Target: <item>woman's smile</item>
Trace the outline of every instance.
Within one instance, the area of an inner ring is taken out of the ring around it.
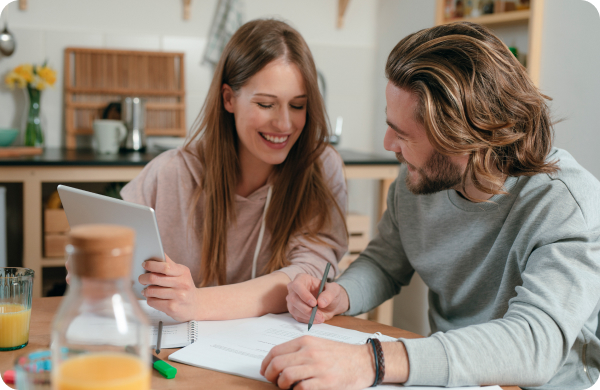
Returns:
[[[267,146],[276,149],[280,149],[284,148],[287,144],[291,134],[278,134],[259,132],[261,137]]]

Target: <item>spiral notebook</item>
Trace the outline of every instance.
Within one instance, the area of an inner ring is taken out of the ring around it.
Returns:
[[[199,332],[194,343],[168,356],[169,360],[262,381],[267,381],[260,373],[261,363],[272,347],[305,335],[309,335],[330,340],[354,344],[364,344],[369,337],[376,337],[383,341],[396,341],[395,338],[379,334],[370,334],[325,324],[315,324],[309,333],[307,329],[307,324],[299,323],[288,314],[269,314],[258,318],[253,318],[234,321],[243,321],[233,325],[230,321],[214,321],[226,326],[220,326],[220,330],[214,333],[204,330],[206,320],[199,323]]]
[[[196,321],[182,322],[177,321],[164,313],[149,306],[145,300],[139,300],[138,302],[148,317],[152,326],[151,337],[151,347],[156,347],[158,332],[158,325],[159,321],[163,321],[163,330],[161,342],[161,349],[166,348],[176,348],[188,346],[198,340],[201,333],[204,336],[216,333],[228,328],[235,327],[251,319],[244,319],[224,321],[204,321],[200,322]]]

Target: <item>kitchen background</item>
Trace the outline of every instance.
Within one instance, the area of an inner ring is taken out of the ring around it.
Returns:
[[[191,127],[201,107],[211,79],[211,68],[201,61],[218,0],[192,0],[190,20],[183,20],[183,1],[145,0],[28,0],[28,10],[20,11],[17,2],[10,3],[0,17],[0,27],[6,22],[17,40],[17,49],[11,57],[0,57],[0,77],[21,63],[40,63],[47,59],[50,66],[57,70],[58,79],[55,86],[43,92],[41,107],[47,147],[64,146],[63,89],[63,60],[65,47],[78,47],[185,52],[187,127]],[[304,36],[327,83],[327,108],[332,125],[338,116],[343,117],[343,133],[338,148],[383,153],[383,139],[385,131],[385,88],[384,65],[390,51],[401,38],[417,30],[434,26],[436,0],[350,0],[342,29],[336,29],[338,0],[245,0],[244,4],[244,21],[262,17],[275,17],[289,22]],[[600,133],[596,111],[600,108],[600,17],[594,6],[583,0],[544,0],[543,31],[539,85],[543,92],[554,98],[552,104],[554,115],[565,120],[556,125],[556,146],[567,149],[588,170],[600,179],[600,162],[598,156]],[[417,276],[395,303],[394,325],[423,334],[428,334],[426,289]],[[23,90],[11,91],[0,82],[0,127],[21,127],[26,103]],[[362,181],[349,181],[350,210],[374,216],[377,188]],[[496,30],[508,45],[517,46],[522,53],[527,53],[527,27],[508,26]]]

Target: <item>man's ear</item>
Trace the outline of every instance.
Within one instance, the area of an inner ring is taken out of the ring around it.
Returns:
[[[221,92],[223,97],[224,107],[229,113],[233,113],[234,109],[233,104],[233,102],[235,98],[235,94],[232,88],[227,84],[223,84]]]

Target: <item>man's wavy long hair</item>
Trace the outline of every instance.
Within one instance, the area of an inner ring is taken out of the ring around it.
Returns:
[[[233,114],[225,111],[221,87],[226,83],[236,92],[248,82],[250,78],[274,60],[282,58],[297,66],[303,77],[307,98],[307,111],[305,127],[283,163],[274,167],[276,173],[272,196],[266,218],[266,227],[271,233],[271,246],[272,255],[263,272],[270,273],[289,264],[287,257],[289,240],[292,235],[301,231],[307,239],[325,244],[316,234],[332,222],[331,209],[335,207],[344,220],[344,214],[324,179],[322,166],[319,158],[327,146],[328,126],[323,100],[318,88],[317,73],[312,55],[306,43],[299,33],[284,22],[273,20],[254,20],[243,25],[232,37],[226,46],[216,67],[212,82],[199,118],[199,125],[186,145],[187,150],[198,155],[203,167],[200,187],[196,191],[190,206],[191,220],[199,211],[203,213],[203,223],[201,265],[201,286],[226,283],[227,232],[229,227],[236,223],[235,206],[235,193],[240,175],[238,152],[239,142]],[[197,204],[204,194],[204,205]]]
[[[552,147],[553,127],[546,101],[551,99],[540,92],[507,46],[485,27],[467,22],[458,22],[419,31],[408,36],[399,42],[389,55],[386,66],[386,78],[396,86],[416,94],[418,101],[415,119],[426,128],[428,138],[434,148],[443,155],[453,156],[469,154],[469,160],[462,180],[463,194],[469,179],[479,191],[490,194],[504,193],[502,189],[503,179],[498,173],[509,176],[530,176],[540,173],[552,173],[558,170],[556,163],[545,161]]]

